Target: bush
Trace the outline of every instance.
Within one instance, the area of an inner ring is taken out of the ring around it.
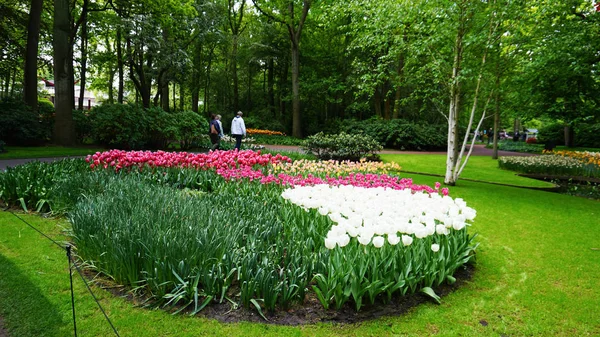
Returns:
[[[543,144],[537,144],[526,142],[515,142],[511,140],[504,140],[498,142],[498,150],[505,151],[519,152],[530,153],[541,153],[543,149]],[[485,147],[492,148],[494,144],[489,144]]]
[[[600,124],[581,124],[576,127],[575,138],[575,144],[580,147],[585,147],[600,148]]]
[[[554,142],[554,144],[565,144],[564,133],[564,125],[560,123],[549,123],[551,124],[546,124],[540,128],[538,132],[537,139],[538,143],[543,143]]]
[[[53,103],[47,99],[42,98],[38,100],[38,112],[40,121],[42,126],[44,130],[44,134],[46,139],[51,139],[53,134],[54,125],[55,117],[55,109]]]
[[[152,107],[145,110],[147,116],[148,124],[147,141],[146,148],[153,149],[166,149],[171,141],[178,139],[178,129],[177,122],[173,115],[165,111],[160,107]]]
[[[93,127],[91,119],[87,111],[79,110],[73,110],[72,114],[75,127],[76,138],[79,143],[84,143],[86,139],[92,139],[92,131]]]
[[[197,113],[190,111],[182,111],[184,112],[179,112],[172,115],[174,119],[174,125],[176,128],[176,139],[179,141],[181,150],[187,150],[193,147],[202,141],[202,136],[207,134],[209,127],[208,121]]]
[[[6,152],[5,147],[6,143],[4,141],[0,140],[0,153]]]
[[[357,161],[365,157],[375,155],[375,152],[379,151],[383,148],[377,141],[368,135],[342,133],[334,135],[326,135],[321,132],[310,137],[303,143],[302,149],[315,155],[320,159],[329,160],[329,159],[338,160],[348,160]]]
[[[92,125],[92,136],[95,143],[107,147],[126,149],[141,149],[147,144],[147,132],[149,123],[149,119],[141,106],[130,104],[103,104],[96,107],[90,111],[90,117]]]
[[[385,120],[375,117],[365,121],[351,120],[344,120],[333,124],[330,128],[333,132],[344,132],[350,134],[364,134],[368,135],[376,140],[385,147],[403,150],[416,150],[420,151],[444,149],[447,145],[447,125],[435,125],[412,123],[401,119],[389,120]]]
[[[13,145],[31,146],[43,144],[47,139],[47,133],[44,127],[40,122],[39,117],[33,112],[29,108],[20,98],[13,97],[0,100],[0,138],[8,144]]]

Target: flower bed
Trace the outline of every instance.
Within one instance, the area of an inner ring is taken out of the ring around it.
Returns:
[[[540,174],[570,177],[579,177],[600,178],[600,157],[597,153],[569,151],[558,151],[539,156],[525,157],[500,157],[498,162],[500,167],[506,169],[529,174]]]
[[[73,226],[73,241],[81,258],[116,281],[144,293],[158,306],[198,312],[212,303],[228,301],[263,312],[300,305],[310,296],[316,296],[324,308],[352,305],[357,311],[366,304],[388,303],[392,297],[422,291],[436,299],[432,288],[445,282],[454,282],[453,273],[474,256],[473,236],[467,234],[467,227],[477,213],[462,200],[449,197],[447,189],[413,184],[411,180],[377,170],[398,172],[398,167],[363,163],[341,162],[315,163],[311,174],[310,163],[294,163],[288,157],[249,151],[218,151],[202,154],[155,152],[129,152],[112,150],[87,157],[92,174],[97,175],[93,189],[80,192],[87,197],[77,199],[68,216]],[[73,176],[67,183],[77,185],[78,176]],[[323,167],[339,170],[334,174],[328,174]],[[59,187],[50,190],[66,190]]]

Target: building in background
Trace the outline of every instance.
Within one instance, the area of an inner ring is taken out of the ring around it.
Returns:
[[[55,90],[54,85],[54,81],[41,78],[41,80],[44,84],[43,89],[46,94],[48,99],[54,104]],[[95,95],[91,91],[85,90],[84,93],[84,103],[83,110],[91,110],[91,108],[95,107],[97,103]],[[74,89],[75,95],[74,105],[76,109],[78,109],[80,88],[77,85]],[[75,84],[76,86],[79,81],[76,81]]]

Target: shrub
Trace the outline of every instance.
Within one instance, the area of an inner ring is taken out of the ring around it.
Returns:
[[[576,127],[575,138],[575,144],[580,147],[585,147],[600,148],[600,123],[596,124],[580,124]]]
[[[0,140],[0,153],[2,153],[6,151],[5,148],[6,143],[4,141]]]
[[[177,140],[179,141],[181,150],[186,150],[201,142],[203,136],[208,132],[209,124],[205,118],[192,111],[182,111],[184,112],[179,112],[172,115],[176,129]]]
[[[13,97],[0,100],[0,139],[11,145],[22,145],[26,146],[39,145],[43,144],[47,139],[47,133],[44,127],[41,123],[37,115],[31,111],[27,105],[18,98]]]
[[[72,114],[75,127],[76,138],[79,143],[83,143],[87,139],[92,139],[92,131],[93,127],[91,119],[87,111],[79,110],[73,110]]]
[[[307,138],[302,147],[304,150],[315,155],[320,159],[347,160],[357,161],[362,158],[373,155],[383,147],[374,139],[368,135],[343,133],[332,135],[326,135],[322,132]]]
[[[560,123],[549,123],[551,124],[546,124],[541,127],[538,131],[537,139],[538,143],[544,143],[554,142],[554,144],[565,144],[564,133],[564,125]]]
[[[502,151],[524,152],[525,153],[541,153],[543,149],[543,144],[537,144],[526,142],[515,142],[511,140],[504,140],[498,142],[498,149]],[[493,144],[489,144],[485,147],[492,148]]]
[[[44,134],[47,139],[51,139],[52,137],[54,125],[55,117],[55,109],[53,103],[47,99],[42,98],[38,100],[38,112],[40,121],[42,126],[44,130]]]
[[[343,132],[351,134],[365,134],[370,136],[376,140],[385,147],[404,150],[431,150],[444,149],[447,145],[447,126],[443,125],[435,125],[412,123],[401,119],[389,120],[385,120],[375,117],[364,121],[352,120],[344,120],[333,124],[329,129],[335,132]]]
[[[130,104],[103,104],[96,107],[90,111],[90,117],[92,124],[92,136],[95,143],[108,147],[127,149],[139,149],[143,148],[147,141],[146,136],[149,122],[146,114],[141,106]]]
[[[146,148],[155,149],[166,149],[171,141],[178,140],[179,132],[176,118],[171,114],[165,111],[160,107],[152,107],[145,110],[148,121],[147,141]]]

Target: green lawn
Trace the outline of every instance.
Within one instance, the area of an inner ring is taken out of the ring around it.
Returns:
[[[323,324],[295,327],[253,323],[226,324],[207,319],[168,314],[161,311],[134,307],[128,302],[96,287],[95,291],[122,336],[403,336],[427,335],[454,336],[600,336],[600,318],[598,314],[600,267],[600,202],[542,191],[460,180],[458,186],[450,188],[450,196],[463,198],[479,212],[471,231],[480,234],[475,277],[457,291],[443,298],[441,305],[429,303],[414,308],[404,315],[347,325]],[[13,336],[64,336],[72,334],[68,271],[65,253],[7,212],[0,212],[0,315]],[[78,278],[75,285],[79,336],[110,336],[111,330]],[[502,182],[506,179],[503,172],[487,162],[496,163],[488,158],[474,158],[470,172],[465,171],[465,177],[481,179],[488,174],[491,181]],[[424,155],[398,155],[398,162],[406,171],[418,167],[429,168],[439,164],[439,157]],[[45,232],[59,238],[66,223],[27,214],[26,219]],[[414,174],[403,174],[418,183],[432,185],[441,178]]]
[[[97,147],[72,147],[52,146],[30,147],[26,147],[6,146],[5,149],[8,152],[0,153],[0,160],[8,159],[29,158],[48,158],[57,157],[82,156],[92,154],[98,151],[104,151],[104,149]]]
[[[518,176],[512,171],[500,169],[497,161],[487,156],[471,156],[467,165],[461,175],[458,184],[462,184],[461,179],[465,179],[489,182],[497,184],[543,188],[553,187],[553,184],[546,182]],[[384,162],[396,161],[401,167],[401,172],[415,172],[436,175],[440,176],[437,181],[443,182],[443,177],[445,174],[446,155],[396,154],[382,154],[380,156]]]

